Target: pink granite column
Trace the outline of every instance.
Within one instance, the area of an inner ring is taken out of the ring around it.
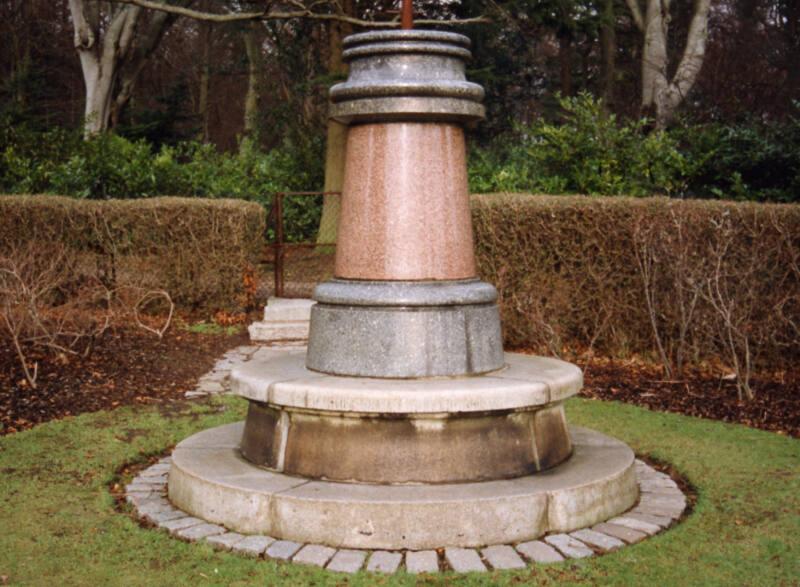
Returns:
[[[349,131],[335,273],[338,278],[372,280],[455,280],[475,277],[476,273],[466,171],[464,132],[459,124],[443,123],[389,122],[355,125]]]

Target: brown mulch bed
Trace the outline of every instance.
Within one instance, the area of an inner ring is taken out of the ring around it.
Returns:
[[[151,334],[139,329],[128,329],[109,334],[88,359],[40,354],[37,388],[33,389],[25,381],[11,345],[0,345],[0,435],[17,432],[47,421],[77,414],[135,404],[159,404],[183,399],[184,392],[193,388],[198,378],[210,370],[216,361],[226,350],[249,343],[245,328],[234,335],[193,333],[180,328],[171,328],[160,341]],[[735,383],[707,370],[690,370],[679,380],[664,380],[660,366],[640,361],[617,361],[595,358],[588,364],[578,361],[584,369],[585,385],[582,395],[586,397],[621,401],[652,409],[738,423],[800,438],[800,369],[771,376],[754,378],[755,400],[739,402]]]
[[[30,358],[39,362],[36,389],[26,382],[11,345],[0,345],[0,435],[21,431],[47,421],[77,414],[136,404],[143,405],[165,403],[181,399],[185,391],[192,389],[198,378],[210,370],[217,359],[229,349],[249,343],[246,328],[235,334],[200,334],[172,327],[161,340],[140,328],[108,333],[88,358],[31,353]]]
[[[721,377],[718,373],[697,369],[687,370],[683,377],[666,380],[659,365],[636,361],[616,361],[595,359],[588,366],[584,366],[585,386],[581,394],[586,397],[625,402],[660,411],[673,412],[710,419],[742,424],[800,438],[800,370],[752,378],[752,384],[755,394],[754,400],[739,401],[735,381]]]

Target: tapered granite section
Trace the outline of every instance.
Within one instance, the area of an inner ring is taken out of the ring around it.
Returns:
[[[339,278],[378,280],[455,280],[475,277],[476,271],[467,184],[464,133],[459,125],[444,123],[421,123],[401,122],[357,125],[350,128],[347,145],[345,173],[335,272]]]

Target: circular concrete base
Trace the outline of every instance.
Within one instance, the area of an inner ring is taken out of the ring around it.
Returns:
[[[633,453],[624,443],[590,430],[571,427],[574,452],[568,462],[543,473],[511,480],[476,483],[400,486],[332,483],[279,474],[256,467],[241,457],[239,447],[243,424],[237,423],[201,432],[180,443],[173,452],[169,480],[169,498],[180,510],[244,534],[265,534],[286,540],[352,548],[389,549],[418,549],[520,542],[537,538],[549,532],[567,532],[609,519],[631,507],[638,498]]]
[[[570,456],[572,449],[562,401],[580,390],[583,378],[579,368],[561,360],[506,353],[504,368],[482,377],[395,380],[371,378],[347,378],[316,373],[303,366],[304,353],[294,353],[275,359],[250,362],[232,371],[233,390],[251,401],[241,443],[241,454],[252,463],[280,473],[330,481],[388,484],[480,482],[521,477],[556,466]]]

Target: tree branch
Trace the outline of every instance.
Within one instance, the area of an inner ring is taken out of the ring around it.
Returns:
[[[201,11],[179,6],[169,5],[153,0],[110,0],[115,3],[133,5],[152,10],[156,10],[207,22],[223,23],[262,20],[285,20],[297,18],[302,18],[325,21],[338,21],[365,28],[390,27],[399,27],[401,23],[397,20],[379,22],[352,17],[341,13],[321,13],[313,12],[310,7],[305,7],[300,2],[292,2],[293,5],[303,7],[295,11],[287,11],[283,12],[267,10],[256,12],[243,12],[218,14]],[[426,25],[449,25],[460,26],[472,24],[479,24],[491,22],[486,16],[465,19],[439,20],[416,20],[415,24]]]
[[[642,31],[645,29],[644,20],[641,9],[639,5],[639,0],[626,0],[626,4],[627,4],[631,12],[634,22],[638,28]]]

